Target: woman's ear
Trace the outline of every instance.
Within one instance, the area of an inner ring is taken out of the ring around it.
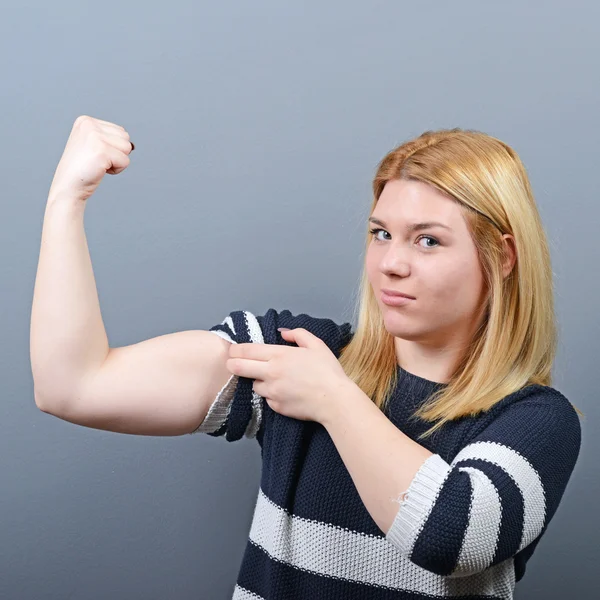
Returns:
[[[503,272],[503,277],[505,278],[509,275],[513,268],[516,261],[517,256],[516,251],[516,246],[514,237],[510,234],[503,234],[502,238],[503,238],[504,253],[505,257],[504,259],[502,268]]]

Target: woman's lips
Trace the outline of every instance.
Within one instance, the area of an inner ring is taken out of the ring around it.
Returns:
[[[409,298],[405,296],[397,295],[389,295],[382,291],[381,294],[381,299],[384,304],[391,306],[403,306],[408,304],[414,301],[414,298]]]
[[[381,292],[382,292],[389,296],[404,296],[409,298],[414,299],[414,297],[408,294],[399,291],[386,288],[381,288]]]

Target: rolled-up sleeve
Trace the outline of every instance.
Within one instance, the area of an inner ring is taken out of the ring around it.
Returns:
[[[466,577],[482,571],[517,554],[544,532],[557,509],[578,458],[581,441],[581,430],[578,415],[568,401],[554,403],[549,400],[524,400],[510,406],[473,439],[448,463],[438,454],[429,457],[419,469],[400,504],[396,517],[386,537],[412,562],[436,574],[449,577]]]
[[[324,341],[338,357],[341,346],[349,341],[351,334],[351,323],[336,324],[332,319],[313,317],[305,313],[294,315],[287,309],[279,311],[271,307],[264,315],[257,315],[245,310],[234,310],[221,322],[208,330],[231,343],[256,343],[263,344],[296,345],[283,339],[277,328],[282,327],[293,329],[303,327]],[[256,393],[253,388],[254,379],[242,377],[233,374],[214,399],[203,421],[192,433],[204,433],[216,437],[223,437],[229,442],[238,440],[244,437],[261,439],[265,423],[265,412],[272,410],[266,402],[265,398]]]

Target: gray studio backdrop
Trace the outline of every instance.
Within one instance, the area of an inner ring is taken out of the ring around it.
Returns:
[[[257,1],[89,2],[43,1],[3,5],[0,21],[2,218],[0,222],[0,381],[0,596],[3,600],[230,599],[244,549],[259,483],[260,455],[256,441],[227,442],[206,436],[158,437],[131,436],[80,427],[42,413],[35,407],[29,357],[29,322],[44,208],[50,182],[76,116],[86,114],[125,126],[136,145],[129,169],[119,176],[106,176],[86,210],[86,230],[110,346],[125,345],[177,330],[210,328],[233,310],[246,309],[261,315],[270,307],[348,321],[362,262],[363,237],[375,165],[391,147],[430,128],[458,126],[483,130],[512,144],[527,166],[551,244],[561,338],[554,385],[584,412],[582,453],[563,501],[515,594],[520,599],[596,598],[598,466],[596,377],[600,352],[598,305],[598,164],[600,12],[598,2],[459,2]]]

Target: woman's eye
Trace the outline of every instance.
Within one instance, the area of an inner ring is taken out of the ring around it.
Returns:
[[[377,238],[376,237],[377,233],[378,233],[385,230],[378,228],[373,228],[375,229],[370,229],[370,232],[375,240],[376,241],[382,241],[381,239]]]
[[[419,242],[424,239],[432,241],[434,245],[427,244],[421,246],[424,248],[433,248],[440,244],[437,239],[427,235],[421,235],[417,241]],[[374,241],[378,242],[385,241],[377,237],[377,234],[380,232],[388,233],[386,231],[380,228],[369,229]]]
[[[430,236],[425,236],[427,235],[419,237],[419,240],[424,239],[432,240],[436,245],[439,245],[439,242],[434,238]],[[426,248],[432,248],[437,246],[428,245],[423,246]]]

